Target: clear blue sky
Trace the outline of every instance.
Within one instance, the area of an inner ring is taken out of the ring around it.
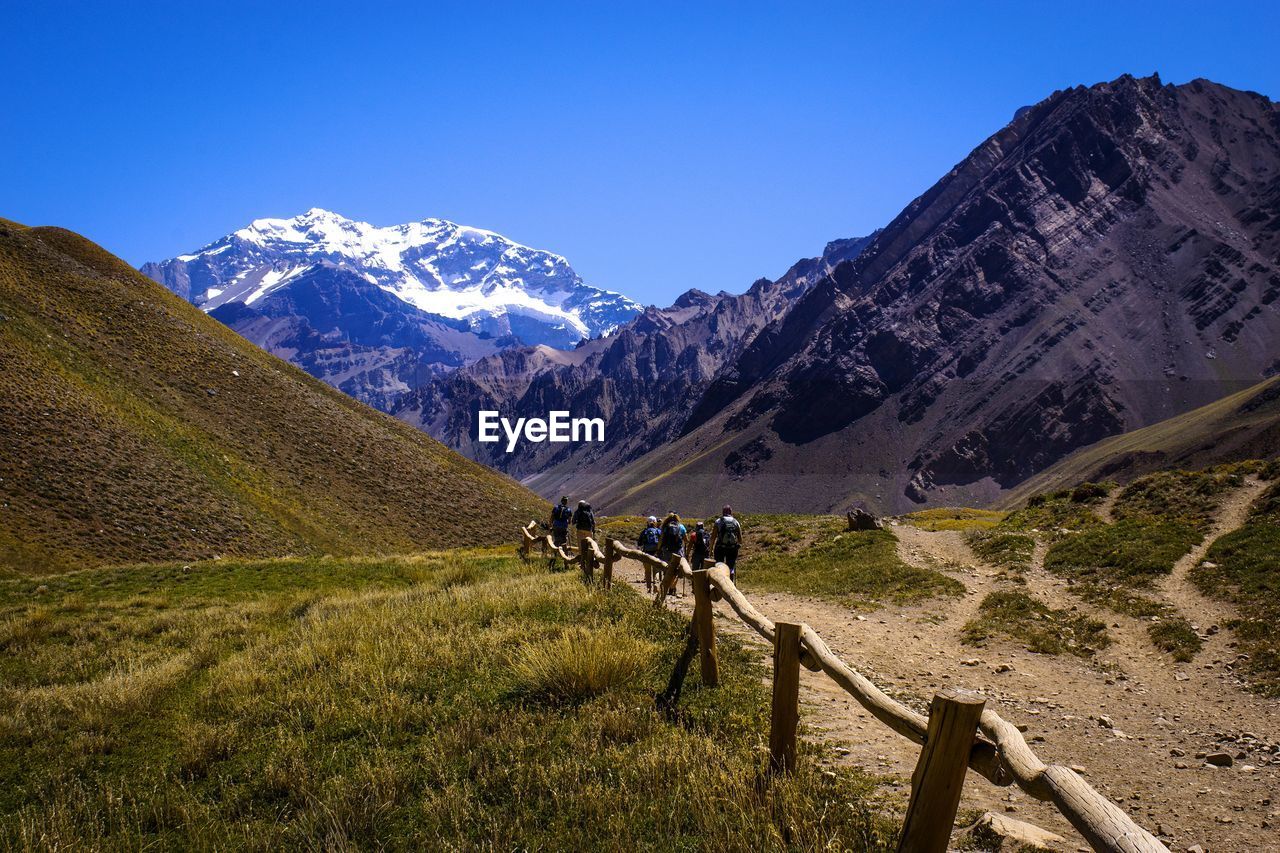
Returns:
[[[760,276],[774,277],[830,239],[863,234],[883,224],[1009,118],[1015,109],[1068,86],[1157,71],[1170,83],[1201,76],[1280,98],[1280,14],[1276,3],[1158,3],[714,4],[286,3],[0,2],[0,217],[77,229],[137,265],[195,248],[261,216],[289,216],[316,205],[381,225],[435,216],[496,230],[522,242],[563,253],[588,281],[661,305],[688,287],[740,291]]]

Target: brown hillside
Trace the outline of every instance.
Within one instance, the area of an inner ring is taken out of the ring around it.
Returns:
[[[541,510],[535,495],[502,476],[462,458],[423,434],[348,398],[255,347],[91,242],[62,228],[30,228],[0,219],[0,573],[45,573],[96,564],[234,555],[383,552],[506,540],[513,523]]]

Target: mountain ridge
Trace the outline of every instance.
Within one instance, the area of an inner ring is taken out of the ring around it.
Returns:
[[[936,185],[913,202],[855,260],[841,265],[756,338],[712,386],[700,406],[705,419],[685,442],[615,478],[595,493],[597,500],[629,510],[647,501],[645,482],[678,464],[706,489],[739,502],[772,501],[821,512],[862,500],[892,512],[924,503],[985,503],[1077,447],[1190,410],[1260,380],[1276,363],[1280,181],[1280,112],[1267,98],[1200,80],[1178,87],[1126,76],[1110,83],[1058,91],[984,142]],[[750,449],[757,462],[753,475],[734,479],[728,456]]]

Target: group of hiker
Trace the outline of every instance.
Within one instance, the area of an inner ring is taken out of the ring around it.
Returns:
[[[725,505],[720,516],[713,523],[709,534],[703,521],[697,521],[693,530],[689,530],[675,511],[670,511],[660,525],[657,516],[649,516],[646,525],[637,539],[637,546],[646,553],[667,561],[674,556],[685,556],[693,567],[700,568],[710,554],[716,562],[725,563],[729,569],[731,579],[736,579],[736,564],[742,538],[742,525],[732,514],[732,507]]]
[[[563,496],[557,506],[553,507],[550,525],[553,544],[563,546],[569,542],[569,532],[571,527],[577,531],[576,546],[582,548],[587,538],[594,538],[596,534],[596,522],[590,503],[580,499],[575,510],[569,510],[569,497]]]
[[[723,563],[728,567],[731,579],[736,579],[736,564],[743,534],[741,523],[733,516],[731,506],[725,505],[720,516],[713,521],[709,533],[703,521],[698,521],[690,531],[675,511],[670,511],[660,524],[656,516],[650,516],[636,541],[640,549],[665,561],[674,556],[686,557],[694,568],[702,568],[709,554],[717,563]],[[557,547],[568,544],[571,529],[577,532],[576,544],[579,549],[584,547],[586,538],[596,538],[596,520],[590,504],[584,500],[579,500],[575,509],[570,509],[568,496],[564,496],[551,512],[550,527],[553,542]]]

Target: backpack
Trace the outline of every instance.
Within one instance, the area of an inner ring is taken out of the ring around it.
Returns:
[[[656,527],[647,527],[642,531],[641,538],[642,549],[647,553],[653,553],[657,551],[662,537],[662,531]]]
[[[673,522],[666,525],[662,528],[662,545],[663,549],[671,553],[678,553],[682,551],[682,539],[680,533],[679,525]]]
[[[589,509],[579,509],[574,512],[573,519],[576,525],[579,530],[595,529],[595,524],[593,512]]]
[[[558,506],[553,509],[553,524],[557,528],[567,529],[572,515],[572,510],[567,506]]]
[[[693,536],[694,537],[693,546],[695,553],[701,553],[705,555],[708,549],[708,537],[705,528],[700,530],[695,529]]]
[[[736,519],[727,516],[721,518],[721,528],[718,543],[727,547],[739,547],[741,536],[741,528]]]

